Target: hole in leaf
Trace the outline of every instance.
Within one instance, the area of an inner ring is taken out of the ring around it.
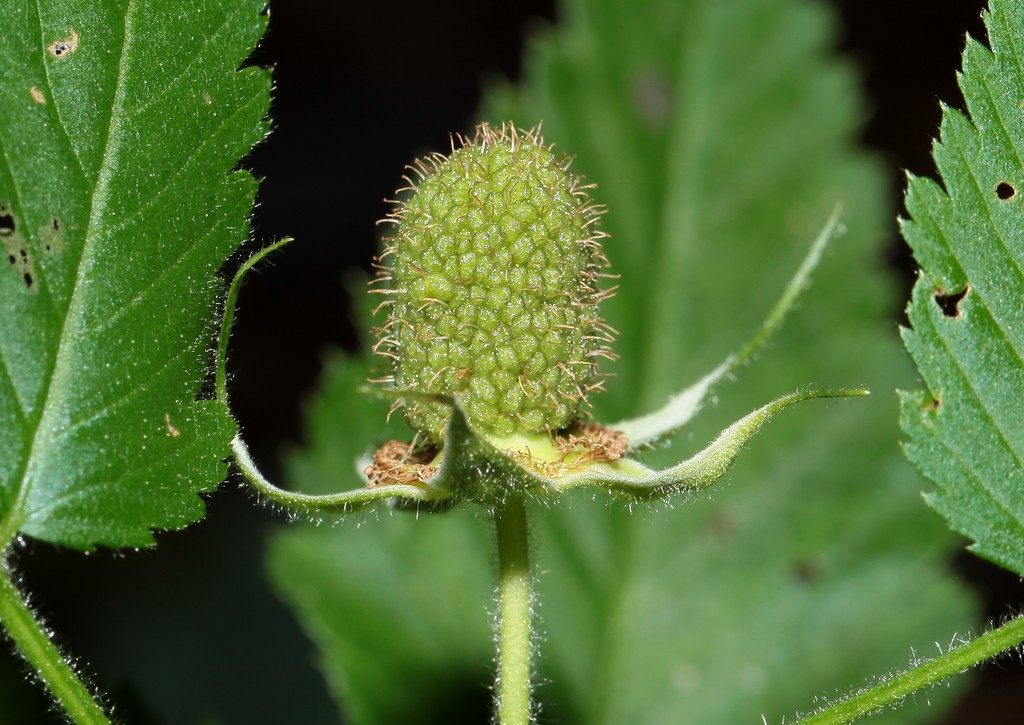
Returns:
[[[75,51],[78,48],[79,38],[77,33],[72,27],[69,31],[69,37],[65,39],[59,39],[52,42],[47,48],[48,52],[55,58],[62,58],[66,57]]]
[[[34,292],[34,287],[33,268],[32,261],[27,248],[22,245],[17,251],[17,255],[11,255],[12,263],[22,274],[22,278],[28,290]]]
[[[995,188],[995,194],[998,199],[1002,201],[1007,201],[1012,199],[1016,196],[1017,192],[1016,188],[1010,183],[1006,181],[1001,181]]]
[[[9,263],[21,277],[29,292],[35,292],[33,261],[23,235],[18,228],[17,222],[8,204],[0,202],[0,244],[6,254]]]
[[[969,287],[965,287],[961,291],[953,293],[946,293],[942,291],[937,291],[934,296],[934,300],[945,316],[952,318],[959,317],[961,313],[959,307],[960,303],[965,297],[969,291]]]
[[[13,216],[5,205],[0,205],[0,236],[8,237],[13,236],[16,230],[16,224]]]

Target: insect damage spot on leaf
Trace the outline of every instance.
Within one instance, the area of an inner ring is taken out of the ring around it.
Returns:
[[[14,217],[9,208],[6,204],[0,204],[0,237],[12,237],[16,232],[16,226]]]
[[[38,234],[42,248],[48,254],[53,253],[60,254],[65,248],[67,243],[63,234],[63,223],[55,216],[52,217],[39,228]]]
[[[994,191],[997,198],[1002,201],[1007,201],[1012,199],[1017,195],[1017,191],[1014,185],[1006,181],[1001,181],[996,186]]]
[[[965,298],[970,288],[966,286],[962,290],[952,293],[948,293],[941,290],[936,291],[934,298],[936,303],[946,317],[953,318],[957,318],[961,316],[959,305],[961,301]]]
[[[21,277],[28,292],[36,292],[33,261],[20,235],[2,237],[7,259],[9,263]]]
[[[164,419],[165,423],[165,427],[168,435],[174,438],[178,438],[181,434],[180,429],[173,425],[171,421],[169,413],[165,413]]]
[[[5,203],[0,203],[0,239],[9,263],[21,277],[28,292],[36,292],[33,261],[26,244],[26,240],[19,230],[17,221],[9,205]]]
[[[36,292],[35,281],[33,275],[34,271],[32,259],[24,243],[24,240],[19,236],[10,237],[11,243],[9,246],[5,238],[5,246],[9,262],[21,276],[23,282],[29,292]]]
[[[55,58],[60,59],[66,57],[77,50],[79,43],[79,37],[74,28],[69,28],[69,38],[55,40],[47,46],[47,51]]]
[[[29,90],[30,95],[35,102],[42,105],[45,105],[47,101],[42,91],[36,86],[32,86]]]

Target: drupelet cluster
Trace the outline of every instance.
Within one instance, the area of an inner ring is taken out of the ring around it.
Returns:
[[[403,198],[385,220],[396,226],[380,254],[374,291],[386,295],[387,322],[379,330],[375,352],[391,359],[391,372],[383,380],[396,390],[457,396],[472,427],[494,437],[560,431],[577,421],[589,394],[602,385],[596,358],[608,357],[613,332],[598,315],[597,304],[611,292],[597,287],[607,262],[602,252],[597,224],[602,209],[592,203],[580,178],[568,171],[568,160],[557,157],[535,129],[524,132],[509,124],[497,129],[481,123],[472,139],[455,137],[450,155],[433,154],[411,165]],[[406,401],[403,410],[411,426],[439,444],[451,409],[443,404]]]

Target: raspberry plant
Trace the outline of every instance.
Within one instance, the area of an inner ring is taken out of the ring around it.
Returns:
[[[429,440],[424,452],[399,441],[383,445],[365,471],[366,489],[319,496],[299,494],[276,487],[259,473],[240,436],[234,440],[235,458],[245,476],[266,498],[292,509],[320,513],[327,510],[349,513],[385,499],[400,507],[450,508],[462,504],[480,504],[496,523],[499,570],[499,646],[495,709],[497,722],[524,725],[536,716],[531,699],[534,664],[532,645],[533,578],[528,540],[527,499],[555,502],[559,495],[578,487],[610,492],[633,504],[699,491],[719,479],[766,420],[793,404],[813,398],[864,395],[866,390],[802,390],[771,402],[730,425],[715,441],[690,459],[658,472],[625,453],[667,438],[690,420],[712,387],[751,357],[781,322],[819,260],[838,220],[833,214],[762,326],[760,334],[743,350],[651,414],[607,426],[578,423],[593,367],[593,355],[607,355],[609,337],[594,308],[603,295],[594,287],[595,267],[605,267],[591,228],[596,217],[575,180],[543,144],[538,129],[524,132],[509,124],[499,132],[482,123],[471,143],[464,140],[448,159],[437,154],[410,167],[422,176],[417,184],[407,179],[412,195],[387,219],[397,222],[398,232],[386,241],[379,283],[387,283],[389,322],[380,329],[376,350],[393,360],[386,394],[409,408],[408,422]],[[280,243],[253,258],[237,275],[229,293],[220,350],[225,351],[239,288],[250,267]],[[218,398],[227,402],[223,373],[218,380]],[[502,382],[473,385],[480,373]],[[504,412],[508,394],[520,393]]]
[[[225,359],[240,287],[251,267],[285,242],[272,245],[243,264],[228,290],[216,353],[215,400],[202,399],[204,357],[217,288],[213,274],[245,237],[255,183],[235,162],[265,131],[270,79],[264,70],[237,70],[266,25],[258,3],[121,3],[94,0],[88,10],[61,1],[14,8],[1,52],[0,238],[10,264],[0,281],[3,302],[0,487],[0,622],[71,720],[106,723],[109,715],[29,607],[11,568],[25,536],[78,549],[149,546],[154,528],[182,528],[203,515],[197,492],[210,491],[223,478],[229,446],[239,471],[266,500],[309,515],[343,517],[381,502],[425,512],[467,507],[496,523],[499,579],[496,717],[502,723],[527,723],[534,715],[533,569],[527,512],[554,508],[573,489],[611,496],[633,507],[700,492],[720,478],[766,419],[804,399],[864,394],[864,389],[801,390],[762,406],[726,427],[704,450],[677,464],[654,466],[644,450],[675,437],[722,382],[755,357],[805,287],[838,223],[830,218],[751,342],[648,415],[601,422],[589,413],[589,397],[603,382],[595,359],[610,356],[611,331],[598,314],[609,293],[596,207],[581,180],[534,129],[481,124],[472,138],[456,137],[450,156],[431,155],[415,163],[393,213],[376,289],[386,297],[378,347],[390,367],[371,394],[402,408],[413,431],[362,461],[363,487],[319,496],[279,489],[258,472],[230,416]],[[1020,389],[1018,188],[1024,183],[1017,116],[1024,91],[1016,63],[1024,43],[1024,4],[1005,0],[988,15],[991,51],[971,41],[965,54],[964,93],[972,119],[947,111],[936,156],[946,189],[913,179],[905,231],[926,271],[915,291],[906,340],[930,390],[904,396],[903,423],[913,439],[909,456],[943,488],[931,501],[990,558],[1020,570],[1019,421],[1010,392]],[[846,722],[877,710],[1024,640],[1024,620],[1016,620],[808,717],[807,722]],[[645,122],[655,127],[663,113],[654,81],[642,94]],[[679,311],[640,310],[652,323],[678,320]],[[961,433],[979,426],[991,432],[981,441]],[[665,350],[671,324],[651,347]],[[663,372],[677,363],[667,354],[657,364]]]

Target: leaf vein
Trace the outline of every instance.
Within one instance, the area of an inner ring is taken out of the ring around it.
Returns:
[[[89,482],[76,481],[75,488],[66,489],[56,496],[46,499],[43,505],[26,513],[26,518],[30,518],[38,512],[53,508],[67,501],[87,495],[99,488],[114,487],[125,479],[137,478],[158,467],[167,459],[177,457],[185,457],[190,451],[204,449],[203,441],[200,437],[182,446],[169,449],[162,455],[151,459],[149,465],[142,467],[137,466],[114,475]]]
[[[160,201],[173,185],[173,182],[191,170],[198,161],[201,151],[214,141],[216,137],[216,133],[253,105],[261,103],[261,94],[258,90],[243,104],[239,105],[237,109],[231,114],[222,118],[221,123],[212,129],[203,141],[190,156],[187,164],[182,164],[167,180],[165,184],[134,211],[106,230],[109,235],[115,235],[129,224],[141,217],[159,201]]]
[[[203,252],[201,242],[206,240],[225,227],[227,220],[223,218],[220,222],[207,228],[207,233],[200,237],[195,237],[193,244],[183,247],[180,254],[175,258],[171,264],[166,266],[143,287],[133,291],[132,299],[143,298],[162,281],[173,274],[182,263],[191,259],[193,252]],[[120,319],[127,312],[132,308],[132,302],[126,301],[115,308],[110,316],[84,331],[86,334],[97,335],[106,330]]]
[[[52,103],[52,112],[56,121],[56,125],[61,131],[66,141],[71,154],[84,178],[88,178],[84,164],[72,139],[61,111],[61,100],[58,96],[52,83],[49,66],[44,60],[42,68],[45,81]],[[36,0],[36,18],[39,35],[39,48],[46,48],[46,42],[43,32],[40,5],[40,0]]]
[[[21,481],[11,512],[20,511],[23,515],[34,481],[31,470],[54,433],[60,427],[44,425],[48,416],[56,415],[55,411],[63,389],[71,385],[71,381],[65,380],[69,345],[67,341],[76,335],[77,308],[82,304],[81,299],[87,286],[85,261],[97,239],[94,228],[102,226],[102,210],[106,201],[116,138],[115,108],[123,104],[125,76],[125,58],[129,43],[130,25],[135,9],[136,0],[129,0],[124,17],[124,34],[119,61],[116,88],[107,127],[106,145],[95,188],[93,192],[89,221],[85,232],[82,249],[76,265],[76,278],[61,327],[57,352],[50,363],[45,386],[42,393],[43,403],[31,437],[28,453],[21,462]],[[4,548],[20,526],[16,516],[8,516],[0,530],[0,549]]]
[[[961,146],[957,144],[957,149],[972,180],[974,190],[987,222],[985,231],[997,244],[992,250],[997,253],[1002,251],[1000,263],[1009,271],[1015,270],[1019,290],[1024,288],[1024,271],[1008,246],[1005,238],[999,229],[986,195],[985,189],[977,175],[969,157]],[[992,309],[984,293],[985,285],[979,284],[979,279],[989,281],[990,275],[984,274],[972,274],[968,272],[967,276],[983,305],[987,310],[1020,363],[1024,367],[1024,353],[1016,343],[1010,338],[1006,328],[1010,327]],[[968,243],[949,249],[950,253],[965,271],[969,269],[964,263],[965,255],[974,246]]]
[[[1013,521],[1017,523],[1019,529],[1024,533],[1024,519],[1016,513],[1008,503],[994,493],[989,484],[989,477],[985,471],[981,472],[977,471],[970,461],[962,456],[959,450],[952,446],[945,435],[940,435],[940,431],[946,433],[945,426],[930,428],[930,432],[934,440],[953,458],[959,462],[963,469],[968,472],[975,482],[974,490],[985,495]],[[939,487],[948,491],[963,485],[963,483],[954,483]],[[976,532],[963,531],[966,527],[961,527],[962,532],[976,539]]]
[[[163,371],[172,366],[184,355],[194,351],[188,346],[183,346],[171,357],[158,367],[151,367],[147,369],[148,374],[116,400],[108,401],[101,407],[94,410],[86,416],[70,422],[61,431],[62,435],[66,436],[111,411],[130,401],[140,393],[145,391],[148,383],[159,376]]]
[[[14,189],[15,205],[18,210],[23,213],[25,208],[22,191],[14,167],[9,156],[2,134],[2,127],[0,127],[0,153]],[[34,269],[38,292],[42,297],[44,293],[51,311],[55,309],[55,298],[42,283],[46,278],[43,271],[43,264],[38,264]],[[26,234],[26,239],[30,238]]]
[[[188,63],[178,75],[168,81],[160,91],[149,96],[144,103],[127,111],[132,115],[137,115],[143,113],[165,97],[182,79],[189,75],[188,71],[195,67],[204,51],[216,40],[220,39],[222,32],[230,27],[230,20],[234,17],[230,13],[224,15],[222,25],[214,32],[205,35],[206,39],[203,44],[190,59]],[[245,7],[239,3],[235,9],[239,11]]]
[[[11,390],[17,403],[16,407],[22,422],[28,425],[27,405],[20,397],[17,388],[14,383],[14,378],[11,371],[10,364],[8,360],[6,348],[2,341],[0,341],[0,361],[4,380],[8,383],[7,387]]]
[[[1003,145],[1008,149],[1010,149],[1018,168],[1024,168],[1024,163],[1013,141],[1013,136],[1010,132],[1004,119],[1004,117],[996,100],[997,96],[993,91],[988,74],[984,73],[978,73],[980,82],[985,88],[986,93],[982,96],[982,100],[987,101],[990,108],[992,117],[998,124],[998,131],[1001,132]]]
[[[931,324],[935,339],[940,341],[948,358],[959,375],[963,383],[972,395],[974,400],[992,424],[992,428],[997,434],[999,440],[1009,454],[1010,458],[1016,461],[1017,468],[1024,469],[1024,461],[1010,443],[1003,425],[1002,417],[994,414],[990,407],[988,400],[981,395],[970,372],[964,365],[959,356],[955,354],[947,337],[938,326]],[[995,495],[991,489],[986,485],[986,489],[995,500],[1015,519],[1024,525],[1024,521],[1014,514],[1003,500]],[[952,401],[944,401],[948,406]]]

